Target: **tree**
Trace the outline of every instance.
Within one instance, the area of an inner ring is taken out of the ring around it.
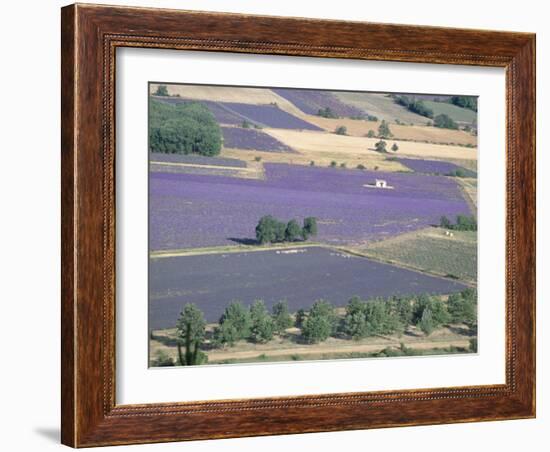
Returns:
[[[451,223],[449,219],[445,216],[442,216],[440,219],[440,227],[448,229],[450,229]]]
[[[337,166],[337,162],[335,161],[331,161],[330,166],[330,167],[335,168]]]
[[[387,144],[385,141],[381,140],[375,144],[375,149],[377,152],[386,153],[387,151],[387,147],[386,149]]]
[[[302,229],[298,223],[294,218],[287,223],[285,231],[285,240],[291,242],[299,240],[302,236]]]
[[[232,345],[237,341],[249,337],[251,332],[251,320],[249,310],[240,302],[231,302],[226,308],[220,319],[219,324],[220,324],[215,333],[215,340],[222,345],[228,344]]]
[[[303,325],[307,316],[306,313],[304,309],[300,308],[296,313],[295,320],[295,326],[298,328],[302,328]]]
[[[272,309],[272,316],[275,328],[275,333],[282,334],[286,329],[290,328],[293,324],[292,316],[290,315],[288,306],[288,302],[286,300],[275,303]]]
[[[257,241],[261,244],[270,243],[276,241],[277,220],[273,217],[271,215],[267,215],[260,218],[259,222],[255,229]]]
[[[176,328],[177,326],[178,343],[177,341],[179,360],[181,365],[195,365],[203,363],[206,359],[206,355],[200,351],[199,346],[203,343],[206,323],[202,312],[193,304],[187,303],[184,307],[177,321]],[[182,344],[185,348],[185,354],[182,350]]]
[[[303,239],[306,240],[310,237],[312,236],[316,236],[318,232],[317,224],[317,220],[316,217],[306,217],[303,222],[302,235]]]
[[[399,148],[397,144],[395,143],[394,142],[391,148],[392,151],[397,152]]]
[[[335,134],[340,135],[347,135],[347,128],[344,126],[338,126],[335,130]]]
[[[477,112],[478,107],[477,104],[477,97],[473,96],[452,96],[450,100],[450,103],[460,107],[469,109]]]
[[[338,116],[330,107],[326,107],[318,110],[318,115],[322,117],[329,118],[338,118]]]
[[[159,96],[169,96],[169,94],[166,86],[164,85],[158,85],[154,95]]]
[[[434,119],[434,126],[440,128],[452,129],[456,130],[458,129],[458,125],[457,124],[452,118],[445,114],[438,114]]]
[[[356,168],[360,170],[364,170],[367,168],[362,164],[358,164]]]
[[[251,128],[251,123],[249,121],[245,120],[241,123],[241,127],[247,129]]]
[[[470,326],[475,326],[477,323],[477,291],[474,289],[467,289],[459,293],[455,293],[450,295],[447,302],[449,313],[453,322],[466,324]]]
[[[344,320],[344,331],[355,339],[358,339],[379,334],[392,334],[403,326],[400,320],[396,305],[391,299],[377,299],[364,302],[357,297],[353,297],[348,303]]]
[[[393,136],[393,135],[390,130],[389,125],[385,120],[382,120],[380,124],[378,129],[378,133],[379,137],[384,138],[388,138]]]
[[[373,131],[372,129],[368,131],[367,136],[368,138],[372,138],[376,136],[375,135],[374,129]]]
[[[418,328],[422,331],[428,336],[432,333],[435,328],[434,322],[432,316],[431,309],[427,308],[422,311],[422,315],[420,320],[417,325]]]
[[[250,337],[254,342],[261,343],[265,343],[271,340],[275,329],[275,325],[273,320],[266,309],[265,304],[262,300],[256,300],[252,305],[250,309],[250,320],[251,324],[250,333]]]
[[[326,340],[330,335],[334,333],[336,325],[336,318],[333,306],[329,303],[323,300],[317,300],[312,306],[307,317],[303,322],[302,329],[302,334],[306,340],[311,343],[318,343]]]

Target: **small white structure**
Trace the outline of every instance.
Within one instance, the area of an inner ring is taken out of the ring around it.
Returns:
[[[387,189],[394,189],[394,187],[387,184],[387,181],[383,179],[375,179],[374,183],[365,184],[362,186],[368,188]]]

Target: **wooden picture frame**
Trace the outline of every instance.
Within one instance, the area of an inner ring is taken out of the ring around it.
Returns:
[[[62,443],[76,447],[268,435],[476,421],[528,418],[535,417],[535,34],[442,28],[135,8],[82,5],[75,4],[62,9],[62,429]],[[506,193],[506,384],[499,385],[267,398],[118,406],[115,402],[115,104],[115,50],[120,47],[134,47],[210,51],[500,67],[506,69]]]

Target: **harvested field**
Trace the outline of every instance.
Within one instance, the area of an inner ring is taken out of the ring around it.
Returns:
[[[442,275],[450,275],[472,283],[477,283],[477,233],[468,231],[453,231],[453,237],[446,236],[444,230],[437,228],[428,228],[371,244],[361,248],[361,252],[376,259],[403,265],[427,272]]]
[[[477,146],[477,137],[471,134],[461,130],[453,130],[445,129],[423,125],[401,125],[395,124],[393,119],[390,123],[390,129],[394,136],[392,139],[396,139],[435,143],[438,144],[449,144]],[[365,137],[370,130],[374,131],[377,135],[380,121],[355,120],[346,118],[340,119],[332,119],[309,115],[304,118],[308,121],[322,128],[327,131],[332,132],[338,127],[344,125],[347,129],[348,135],[360,137]]]
[[[340,161],[344,161],[374,152],[375,144],[380,139],[361,137],[345,136],[328,133],[274,129],[264,129],[264,131],[306,156],[311,157],[310,160],[315,160],[315,156],[323,156]],[[423,158],[448,159],[446,158],[477,160],[477,153],[476,149],[454,146],[402,141],[390,139],[386,140],[390,145],[394,142],[398,144],[399,151],[390,155],[398,157],[402,155],[413,156]]]
[[[217,322],[227,304],[234,300],[249,304],[258,299],[263,299],[269,309],[279,300],[286,299],[292,312],[302,308],[308,309],[315,300],[323,298],[338,306],[344,306],[352,296],[357,295],[365,299],[379,296],[384,297],[396,294],[435,293],[446,294],[462,290],[466,287],[455,281],[435,277],[322,248],[310,247],[291,254],[274,251],[162,258],[150,260],[150,276],[149,329],[173,328],[183,305],[187,302],[195,303],[204,313],[208,322]]]
[[[406,124],[425,125],[428,120],[426,117],[416,114],[397,104],[387,94],[381,93],[366,93],[344,92],[334,92],[335,95],[342,101],[365,111],[372,115],[377,116],[379,120],[384,119],[392,124],[397,119]]]
[[[270,215],[287,220],[295,218],[300,221],[307,216],[317,216],[319,233],[317,241],[339,245],[360,244],[439,223],[442,214],[454,219],[457,214],[469,214],[470,210],[453,178],[419,175],[411,173],[390,173],[270,164],[265,164],[265,180],[243,179],[227,177],[154,173],[150,174],[150,230],[149,245],[151,251],[204,247],[248,242],[255,237],[255,227],[260,217]],[[364,186],[380,176],[385,178],[393,190],[372,189]]]
[[[195,100],[206,100],[216,102],[227,102],[257,104],[257,105],[275,103],[283,109],[292,113],[296,113],[300,110],[285,99],[278,95],[268,88],[261,88],[221,86],[182,84],[178,85],[166,84],[168,92],[171,96],[179,95],[181,98]],[[150,93],[153,94],[156,90],[158,85],[150,84]]]

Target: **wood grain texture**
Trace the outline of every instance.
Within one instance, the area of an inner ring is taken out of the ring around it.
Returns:
[[[393,25],[87,5],[72,5],[62,9],[62,443],[76,447],[354,429],[534,417],[535,411],[535,38],[532,34]],[[115,145],[114,98],[116,51],[117,47],[140,47],[269,54],[505,67],[507,75],[507,164],[506,385],[486,386],[204,402],[116,406],[115,401]]]

